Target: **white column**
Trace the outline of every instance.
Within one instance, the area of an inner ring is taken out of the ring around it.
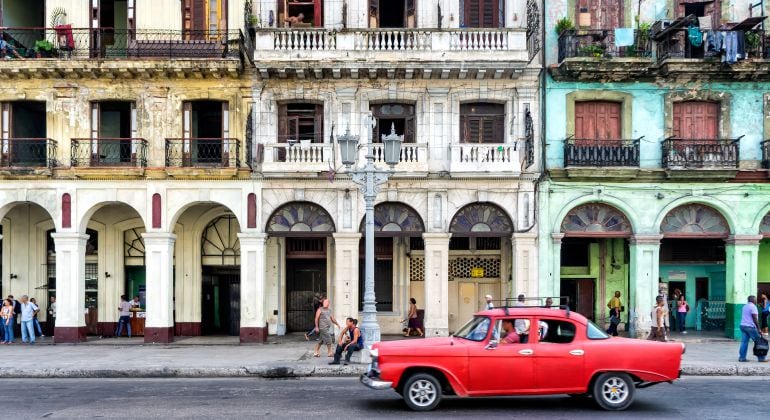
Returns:
[[[358,318],[359,300],[359,246],[362,235],[359,233],[334,233],[333,236],[335,243],[335,254],[333,295],[331,299],[334,316],[341,323],[345,318],[350,317]]]
[[[85,309],[85,254],[86,242],[89,236],[77,233],[53,233],[56,253],[56,285],[57,315],[55,327],[55,343],[76,343],[86,341],[86,330],[84,313]]]
[[[512,257],[513,271],[512,269],[513,282],[515,290],[510,297],[523,293],[527,296],[539,296],[539,286],[537,250],[537,231],[530,232],[514,233],[512,237]]]
[[[173,284],[174,252],[174,246],[176,239],[176,234],[162,232],[164,233],[143,233],[145,249],[146,287],[146,299],[145,342],[152,343],[168,343],[173,341],[174,333],[174,288]]]
[[[732,235],[726,241],[726,261],[725,265],[726,275],[726,314],[725,333],[727,337],[737,339],[741,337],[740,324],[742,307],[747,301],[748,296],[757,295],[759,242],[764,237],[760,235]]]
[[[265,342],[267,337],[267,325],[265,313],[265,272],[266,254],[265,250],[266,234],[262,233],[239,233],[241,278],[240,283],[240,343],[259,342]]]
[[[651,313],[658,293],[659,273],[659,263],[660,241],[663,235],[655,234],[636,234],[629,241],[630,263],[630,279],[628,303],[627,307],[629,316],[628,331],[630,337],[643,338],[649,334],[651,323]]]
[[[551,233],[552,245],[551,257],[552,261],[552,275],[548,286],[548,290],[542,291],[545,296],[560,296],[560,285],[561,277],[560,273],[561,267],[561,242],[565,235],[564,233]],[[574,302],[569,303],[574,307]]]
[[[449,332],[448,293],[448,261],[450,234],[446,233],[423,233],[425,249],[425,315],[424,324],[426,337],[447,336]]]

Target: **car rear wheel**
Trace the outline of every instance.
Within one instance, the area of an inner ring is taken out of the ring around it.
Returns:
[[[419,411],[430,411],[437,407],[441,399],[442,389],[440,384],[436,377],[428,373],[418,373],[409,377],[406,382],[403,389],[403,397],[406,403],[412,410]]]
[[[626,409],[632,404],[635,390],[635,386],[630,376],[624,373],[608,372],[600,375],[594,383],[592,395],[594,399],[601,408],[612,411],[618,411]]]

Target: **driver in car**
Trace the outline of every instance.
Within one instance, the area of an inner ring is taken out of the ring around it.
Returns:
[[[519,334],[515,330],[513,320],[506,319],[502,321],[502,329],[505,335],[500,342],[502,344],[506,344],[521,343]]]

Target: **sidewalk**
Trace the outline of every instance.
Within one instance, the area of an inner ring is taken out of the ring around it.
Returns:
[[[366,365],[331,366],[323,348],[319,359],[312,357],[312,348],[315,342],[307,342],[300,334],[281,337],[270,337],[268,344],[248,345],[237,345],[238,337],[200,337],[182,338],[170,345],[145,345],[141,338],[100,339],[90,337],[89,342],[77,345],[50,345],[50,338],[41,339],[35,346],[21,345],[0,346],[0,377],[64,377],[68,378],[87,377],[110,378],[143,377],[255,377],[270,378],[320,376],[357,376],[365,371]],[[672,339],[688,343],[682,366],[683,374],[695,376],[770,376],[770,365],[755,362],[737,363],[738,342],[714,336],[694,334],[690,336],[675,335]],[[399,339],[394,336],[386,336],[384,340]]]

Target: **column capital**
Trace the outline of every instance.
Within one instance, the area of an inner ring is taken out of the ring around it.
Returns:
[[[513,233],[511,238],[515,241],[529,240],[533,240],[533,241],[537,239],[538,234],[537,232],[533,230],[534,231],[524,232],[515,232]]]
[[[151,242],[153,243],[157,243],[161,244],[165,242],[170,243],[174,243],[177,237],[175,234],[167,232],[146,232],[142,234],[142,238],[144,239],[145,243]]]
[[[632,245],[660,245],[661,239],[662,241],[663,235],[661,234],[638,234],[630,236],[629,243]]]
[[[86,234],[82,234],[78,232],[56,232],[51,234],[51,236],[56,242],[81,241],[86,241],[90,236]]]
[[[241,232],[236,234],[241,241],[246,240],[260,240],[265,241],[267,238],[267,234],[263,232]]]
[[[451,238],[452,234],[442,232],[438,233],[426,232],[421,235],[425,243],[432,242],[448,242]]]
[[[331,235],[336,242],[354,242],[357,244],[363,236],[361,233],[357,232],[349,233],[351,232],[336,232]]]
[[[555,244],[560,244],[565,235],[565,234],[560,232],[558,233],[552,233],[551,236],[552,242]]]
[[[762,235],[731,235],[724,241],[729,245],[758,245],[760,240],[761,240],[765,237]]]

